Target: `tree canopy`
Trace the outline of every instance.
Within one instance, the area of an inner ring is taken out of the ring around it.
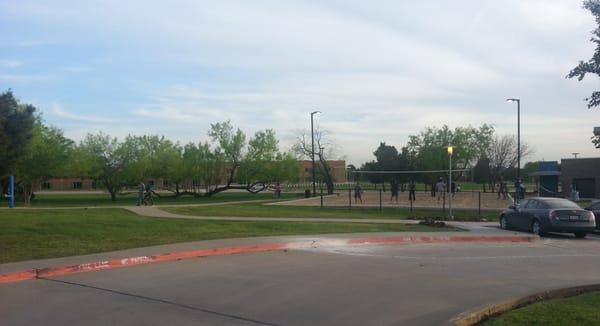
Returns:
[[[10,89],[0,95],[0,179],[10,174],[15,174],[15,166],[19,158],[24,152],[32,137],[34,124],[36,119],[35,114],[36,108],[32,105],[20,103],[14,96]]]
[[[579,64],[568,73],[567,78],[576,78],[580,81],[588,74],[592,74],[600,77],[600,0],[586,0],[583,4],[584,8],[590,11],[595,18],[596,23],[598,27],[592,31],[592,36],[590,41],[595,44],[595,50],[591,58],[586,61],[580,61]],[[600,91],[594,91],[590,97],[586,98],[588,109],[600,105]]]

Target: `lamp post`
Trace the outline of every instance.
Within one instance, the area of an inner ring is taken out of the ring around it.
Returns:
[[[520,99],[516,98],[509,98],[505,101],[510,102],[516,102],[517,104],[517,133],[518,131],[517,138],[517,158],[518,162],[517,171],[517,179],[520,179],[520,161],[521,157],[520,142]]]
[[[447,147],[447,150],[449,158],[449,185],[448,185],[450,190],[449,203],[449,216],[450,220],[453,220],[452,207],[452,194],[453,196],[452,189],[452,164],[453,148],[452,144]]]
[[[310,113],[311,119],[311,149],[312,169],[312,180],[313,190],[312,195],[315,196],[316,190],[315,168],[315,158],[314,137],[314,129],[313,116],[318,113],[320,113],[320,111],[314,111]]]

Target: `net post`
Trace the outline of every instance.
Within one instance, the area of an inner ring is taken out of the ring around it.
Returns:
[[[352,208],[351,195],[352,190],[350,187],[348,190],[348,201],[349,199],[348,206],[350,210]]]
[[[323,189],[321,184],[320,195],[320,207],[323,208]]]
[[[478,192],[478,216],[480,220],[481,218],[481,192]]]

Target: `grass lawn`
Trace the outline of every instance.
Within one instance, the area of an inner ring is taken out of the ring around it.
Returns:
[[[486,322],[482,325],[490,326],[517,325],[576,325],[581,326],[590,325],[600,325],[600,292],[593,292],[573,297],[550,300],[536,303],[507,313]]]
[[[78,255],[154,245],[201,240],[260,236],[357,232],[448,231],[457,229],[445,228],[434,228],[416,225],[390,224],[311,223],[307,222],[247,222],[225,221],[207,221],[180,219],[163,219],[142,217],[118,208],[82,209],[26,210],[0,210],[0,263]]]
[[[300,206],[266,205],[255,203],[250,203],[246,204],[237,204],[218,206],[188,207],[174,207],[162,208],[165,210],[174,213],[186,215],[207,216],[228,216],[251,217],[291,217],[300,218],[304,217],[337,218],[410,219],[414,218],[419,219],[427,217],[434,218],[443,219],[444,215],[440,209],[429,209],[419,208],[412,212],[408,209],[402,208],[383,208],[381,211],[377,208],[355,208],[349,209],[345,208]],[[456,208],[453,212],[456,220],[479,220],[478,213],[476,210],[458,210]],[[482,211],[482,217],[492,221],[498,220],[499,211]]]
[[[112,202],[108,194],[93,193],[89,194],[82,193],[64,194],[41,193],[43,194],[37,194],[30,207],[83,207],[104,206],[135,205],[137,202],[137,193],[132,193],[117,196],[117,201]],[[162,198],[155,197],[154,201],[156,205],[177,204],[195,204],[217,202],[221,202],[253,200],[273,200],[273,196],[271,192],[267,192],[255,194],[244,192],[223,192],[210,197],[204,197],[196,198],[192,196],[181,196],[177,198],[169,194],[161,194]],[[290,193],[283,193],[281,199],[292,199],[297,198],[302,194]],[[17,206],[23,206],[23,203],[16,203]],[[2,206],[7,205],[4,201]]]

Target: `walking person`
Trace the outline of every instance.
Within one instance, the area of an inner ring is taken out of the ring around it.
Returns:
[[[506,182],[504,182],[503,178],[500,178],[498,185],[497,199],[500,199],[501,195],[503,196],[503,199],[506,199]]]
[[[146,183],[146,192],[144,196],[144,205],[148,205],[149,202],[151,206],[154,204],[153,199],[153,191],[152,186],[149,182],[147,185]]]
[[[141,180],[138,185],[138,201],[136,205],[139,206],[143,204],[144,204],[144,199],[145,185]]]
[[[356,183],[355,187],[354,188],[354,199],[356,204],[358,199],[359,200],[362,205],[362,188],[361,188],[359,183]]]
[[[415,201],[416,199],[416,185],[414,181],[415,180],[411,180],[409,186],[409,201]]]
[[[391,203],[394,198],[395,200],[395,202],[398,203],[399,187],[398,183],[394,180],[391,184],[391,196],[390,201]]]
[[[444,182],[442,177],[439,177],[438,181],[435,185],[435,190],[437,194],[437,199],[439,203],[441,199],[443,194],[446,190],[446,185]]]

